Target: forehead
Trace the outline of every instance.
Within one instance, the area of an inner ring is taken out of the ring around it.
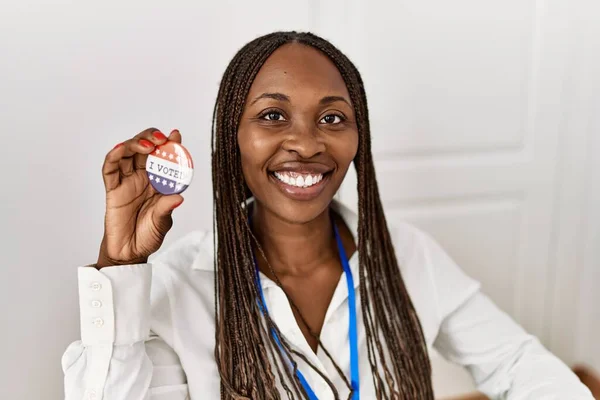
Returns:
[[[341,95],[349,97],[346,85],[338,70],[331,60],[317,49],[298,43],[289,43],[278,48],[266,61],[259,71],[250,89],[249,98],[265,92],[281,92],[289,96],[293,99],[295,94],[308,92],[318,95]]]

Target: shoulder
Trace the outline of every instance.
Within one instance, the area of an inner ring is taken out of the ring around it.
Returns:
[[[402,276],[426,331],[430,334],[430,338],[434,337],[442,320],[456,309],[480,289],[480,284],[465,273],[449,254],[430,233],[406,221],[395,221],[389,228]]]
[[[453,258],[431,234],[406,221],[394,221],[394,226],[390,228],[390,232],[398,261],[404,274],[412,275],[425,274],[422,278],[430,280],[437,292],[443,291],[446,287],[453,287],[458,289],[477,286],[477,282],[468,276],[456,262]]]
[[[409,222],[402,220],[396,220],[389,227],[390,233],[398,262],[404,275],[418,275],[434,284],[436,279],[436,275],[441,271],[449,269],[457,269],[458,267],[447,252],[434,237],[433,235],[419,227]]]
[[[406,221],[400,220],[396,220],[392,223],[388,223],[388,227],[396,256],[401,273],[406,286],[412,297],[418,296],[422,293],[428,293],[431,295],[435,290],[435,260],[437,256],[438,246],[434,239],[426,232],[418,227]]]
[[[403,220],[394,220],[388,227],[397,257],[399,262],[410,262],[416,257],[423,256],[430,252],[431,252],[432,242],[433,240],[429,234],[411,223]]]
[[[172,300],[186,293],[190,290],[205,293],[207,288],[214,285],[214,247],[212,231],[196,230],[183,236],[150,257],[149,262],[152,266],[152,275],[153,289],[158,291],[161,287]]]
[[[190,273],[194,270],[213,270],[214,248],[213,235],[212,231],[200,230],[195,230],[185,235],[150,257],[149,261],[153,266],[154,273],[160,273],[168,270],[174,272]]]
[[[406,221],[400,221],[393,221],[393,225],[389,228],[391,237],[399,264],[403,264],[409,266],[413,269],[428,269],[432,275],[450,269],[460,269],[451,256],[442,246],[434,236],[428,232]]]

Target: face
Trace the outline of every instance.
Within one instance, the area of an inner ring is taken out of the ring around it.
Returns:
[[[250,89],[238,130],[238,144],[240,148],[243,173],[248,186],[260,206],[289,222],[302,223],[314,219],[326,209],[341,184],[358,148],[358,134],[353,107],[344,81],[336,67],[325,55],[311,47],[292,42],[281,47],[270,56],[257,75]]]

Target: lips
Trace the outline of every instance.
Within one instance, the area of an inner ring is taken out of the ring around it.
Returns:
[[[269,169],[269,178],[285,196],[293,200],[306,201],[311,200],[319,196],[330,181],[334,167],[321,163],[316,163],[294,162],[296,161],[277,164]]]
[[[293,200],[302,201],[309,201],[318,197],[323,191],[329,182],[331,178],[332,173],[327,173],[323,175],[319,174],[317,175],[317,182],[312,182],[314,175],[310,173],[311,179],[308,183],[304,180],[303,174],[298,174],[293,185],[292,186],[292,181],[285,182],[285,177],[286,175],[291,178],[292,173],[278,173],[270,173],[269,178],[285,196]],[[298,180],[303,180],[299,183]],[[298,186],[300,184],[303,186]]]

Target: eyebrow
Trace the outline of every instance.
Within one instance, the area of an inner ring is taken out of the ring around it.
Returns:
[[[254,104],[258,101],[262,99],[272,99],[280,101],[290,102],[290,98],[286,95],[281,93],[262,93],[262,94],[258,96],[252,101],[250,105]]]
[[[282,93],[277,92],[271,93],[265,92],[255,98],[249,105],[254,105],[258,101],[262,99],[270,99],[287,102],[291,102],[290,97]],[[351,107],[350,102],[345,98],[341,96],[324,96],[319,102],[320,105],[324,105],[333,103],[337,101],[344,101],[347,105]]]
[[[325,96],[327,97],[323,97],[319,102],[320,105],[324,105],[332,103],[338,101],[342,101],[346,103],[347,105],[351,107],[351,106],[348,100],[347,99],[341,96]]]

